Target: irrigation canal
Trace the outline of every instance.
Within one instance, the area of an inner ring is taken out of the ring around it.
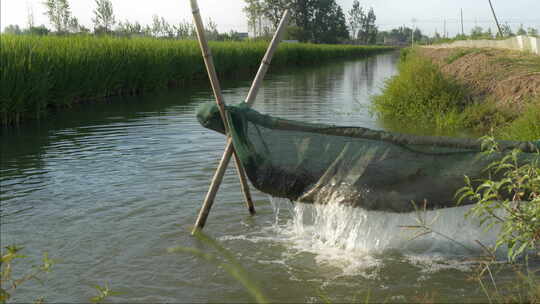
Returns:
[[[106,284],[122,294],[110,299],[115,302],[242,302],[253,301],[244,288],[221,268],[186,253],[171,253],[169,249],[181,246],[196,248],[210,253],[215,252],[189,234],[224,146],[224,137],[201,127],[194,116],[197,106],[214,98],[206,83],[194,88],[173,90],[139,97],[117,98],[106,104],[85,104],[15,129],[3,130],[1,141],[1,246],[14,243],[23,246],[27,265],[39,263],[42,252],[46,251],[57,263],[43,285],[31,283],[19,287],[15,299],[26,302],[42,296],[49,302],[82,302],[97,294],[93,286]],[[369,296],[370,301],[412,302],[430,295],[443,302],[486,301],[478,285],[465,280],[475,263],[469,261],[474,254],[453,243],[434,235],[410,242],[411,233],[397,226],[415,224],[413,215],[396,215],[350,209],[333,205],[315,208],[272,199],[254,189],[257,215],[251,218],[244,206],[236,174],[230,168],[220,190],[205,231],[238,258],[267,297],[277,302],[320,302],[327,298],[333,302],[363,301]],[[379,92],[385,79],[395,74],[398,54],[385,54],[367,59],[270,72],[255,104],[255,108],[264,113],[305,121],[382,128],[369,113],[369,96]],[[463,219],[464,208],[456,208],[442,213],[435,225],[437,229],[467,244],[474,244],[475,238],[489,243],[494,238]],[[241,102],[246,95],[251,80],[222,81],[226,102]]]

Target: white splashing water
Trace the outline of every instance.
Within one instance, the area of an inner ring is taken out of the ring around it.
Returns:
[[[498,229],[493,228],[486,232],[473,217],[464,217],[471,206],[456,207],[417,213],[390,213],[364,210],[330,202],[324,205],[292,204],[285,200],[270,198],[275,211],[275,222],[272,228],[277,234],[277,240],[284,242],[295,251],[313,253],[318,263],[332,265],[342,269],[344,274],[360,274],[366,269],[376,267],[381,263],[382,253],[389,250],[396,250],[414,264],[421,265],[429,271],[439,267],[451,267],[464,270],[470,262],[462,262],[464,258],[481,254],[482,250],[477,241],[488,246],[495,245]],[[403,228],[406,226],[419,226],[418,219],[422,219],[433,230],[411,241],[414,236],[427,230]],[[290,211],[290,216],[283,216],[283,211]],[[437,266],[437,261],[444,262]]]

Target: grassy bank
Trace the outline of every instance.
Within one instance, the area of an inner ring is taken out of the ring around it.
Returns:
[[[27,118],[40,118],[49,107],[65,107],[75,102],[123,94],[135,94],[144,91],[183,85],[192,80],[205,79],[206,75],[199,47],[196,41],[161,40],[149,38],[119,38],[84,36],[56,37],[18,36],[0,35],[0,64],[0,116],[3,125],[16,123]],[[366,47],[339,45],[282,44],[276,54],[273,65],[280,66],[317,64],[323,61],[339,58],[368,56],[389,49],[382,47]],[[268,44],[264,42],[216,42],[211,44],[217,70],[222,76],[256,71]]]
[[[475,49],[465,50],[450,50],[438,58],[427,56],[417,49],[405,49],[399,64],[399,74],[386,82],[383,94],[374,97],[374,109],[383,121],[399,121],[409,125],[422,125],[425,129],[440,135],[454,135],[464,132],[480,134],[493,134],[496,138],[519,140],[538,140],[540,136],[540,96],[536,94],[537,84],[537,70],[540,70],[540,60],[531,55],[517,58],[510,56],[493,56],[487,51]],[[481,66],[475,67],[482,60],[476,60],[480,55],[487,58],[482,64],[495,66],[499,64],[502,69],[487,70]]]

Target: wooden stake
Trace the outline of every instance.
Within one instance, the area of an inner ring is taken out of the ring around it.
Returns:
[[[220,113],[226,125],[225,127],[228,135],[227,144],[222,158],[214,176],[208,192],[193,229],[192,234],[203,228],[205,224],[211,208],[229,162],[234,150],[230,136],[222,97],[218,98],[216,95],[216,101],[220,109]],[[251,105],[255,99],[256,95],[271,61],[274,53],[284,33],[286,23],[289,17],[289,11],[286,10],[268,49],[263,59],[260,67],[251,87],[245,102]],[[204,33],[204,29],[197,4],[196,0],[191,0],[192,8],[200,44],[210,78],[211,82],[216,81],[217,87],[213,84],[214,94],[221,95],[212,59]],[[236,154],[235,157],[242,186],[247,188],[247,181],[245,176],[245,172]],[[249,210],[254,213],[254,208],[250,197],[246,201]]]
[[[203,23],[196,0],[191,0],[191,5],[198,38],[203,57],[212,88],[220,113],[222,120],[223,120],[226,134],[229,136],[229,127],[225,111],[225,103],[222,94],[218,77],[215,68],[212,55],[207,41]],[[244,169],[241,163],[235,154],[235,162],[239,177],[243,194],[250,214],[254,214],[255,212]],[[208,205],[210,206],[214,203],[206,200],[203,206]],[[209,197],[213,198],[215,195]]]
[[[216,195],[231,157],[233,153],[232,139],[228,137],[227,145],[224,153],[217,169],[212,180],[209,190],[206,196],[202,207],[201,208],[196,221],[195,226],[192,231],[193,236],[198,230],[202,230],[205,224]]]
[[[233,154],[233,155],[235,159],[235,162],[237,166],[237,170],[240,181],[241,187],[244,194],[244,198],[249,212],[251,215],[255,215],[256,213],[253,202],[251,197],[249,188],[248,186],[246,174],[241,162],[235,150]],[[227,142],[227,146],[231,145],[232,147],[232,140],[231,143]],[[239,167],[239,165],[241,166],[243,167]]]
[[[245,101],[250,107],[254,102],[265,75],[269,67],[275,52],[284,34],[286,26],[288,22],[290,15],[290,11],[287,9],[284,14],[269,46],[263,58],[257,73],[253,81]]]
[[[217,105],[218,105],[221,117],[224,123],[225,131],[226,135],[229,133],[227,119],[225,112],[225,105],[221,91],[220,85],[215,68],[212,55],[207,41],[203,22],[200,13],[197,2],[196,0],[191,0],[191,5],[199,43],[202,53],[205,64]]]

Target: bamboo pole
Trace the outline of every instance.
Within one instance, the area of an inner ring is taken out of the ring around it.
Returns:
[[[229,128],[225,111],[225,102],[222,94],[218,77],[215,68],[210,48],[209,48],[199,8],[196,0],[191,0],[191,5],[199,42],[205,64],[217,105],[218,105],[221,117],[224,123],[225,131],[229,137]],[[235,162],[242,190],[249,211],[252,216],[255,212],[244,169],[235,153]],[[214,200],[215,194],[211,195],[208,195],[203,204],[203,209],[209,209],[205,212],[208,213],[213,203],[213,202],[208,199]],[[222,177],[215,181],[218,185],[221,181]],[[231,149],[234,154],[234,150],[231,145]]]
[[[250,214],[251,215],[255,215],[256,213],[253,202],[251,196],[247,181],[246,173],[238,156],[235,150],[233,154],[233,155],[235,159],[235,163],[237,166],[237,170],[243,194],[244,194],[244,201],[246,202],[246,206]],[[232,146],[232,140],[231,143],[227,142],[227,146],[230,145]]]
[[[272,60],[274,54],[284,34],[286,26],[288,22],[290,15],[290,11],[287,9],[284,13],[276,31],[270,44],[263,58],[257,73],[253,81],[245,101],[250,107],[255,100],[259,89]]]
[[[221,117],[224,123],[225,131],[226,134],[229,134],[227,119],[225,112],[225,105],[221,91],[220,85],[213,60],[210,48],[209,48],[207,40],[203,22],[201,17],[199,8],[196,0],[191,0],[191,4],[193,16],[199,43],[202,53],[205,64],[217,105],[218,105]]]
[[[208,192],[193,229],[192,234],[203,228],[205,224],[216,195],[224,175],[225,170],[233,153],[232,139],[228,136],[227,144],[222,158],[214,176]],[[260,86],[269,66],[274,53],[278,46],[280,41],[283,36],[287,21],[289,17],[289,10],[286,10],[283,17],[262,61],[257,74],[252,84],[245,102],[251,105],[254,101]],[[199,31],[199,22],[202,29],[202,21],[200,21],[200,15],[196,0],[191,0],[194,18],[196,19],[196,25],[198,29],[199,41],[203,50],[203,56],[205,56],[205,64],[207,59],[212,57],[204,55],[209,53],[207,44],[204,38],[204,30],[202,30],[202,40]],[[239,172],[240,180],[245,179],[245,171]],[[254,208],[248,204],[248,208],[254,212]],[[238,164],[241,164],[236,154],[235,156]],[[223,108],[222,118],[226,116]],[[211,73],[211,69],[207,66],[208,73]],[[228,126],[225,127],[228,135]],[[225,118],[223,122],[228,122]],[[216,97],[216,101],[220,104]],[[213,63],[211,67],[213,70]],[[222,98],[219,100],[222,102]],[[220,106],[220,111],[222,110]]]
[[[212,181],[204,201],[203,205],[200,210],[194,227],[192,231],[193,236],[198,230],[202,230],[204,227],[211,208],[213,204],[218,190],[231,157],[233,153],[232,139],[228,137],[227,145],[221,160],[212,180]]]

